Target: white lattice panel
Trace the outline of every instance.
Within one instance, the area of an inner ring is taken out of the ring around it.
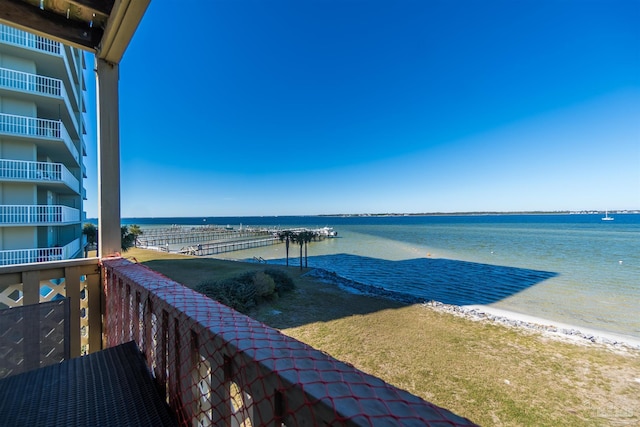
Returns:
[[[59,279],[44,280],[40,282],[40,293],[39,298],[41,303],[46,302],[59,300],[66,297],[66,282],[64,278],[57,278]],[[82,354],[86,354],[88,347],[88,342],[89,313],[87,293],[87,283],[86,276],[82,276],[80,285],[81,291],[80,309],[81,335]],[[0,308],[9,308],[23,306],[23,286],[20,282],[19,284],[11,285],[0,291]]]

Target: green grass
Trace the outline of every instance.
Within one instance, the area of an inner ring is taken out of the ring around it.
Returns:
[[[296,283],[297,289],[274,302],[262,305],[250,312],[251,316],[291,336],[388,382],[483,425],[516,426],[576,426],[639,425],[640,418],[640,352],[617,353],[603,347],[580,345],[551,340],[540,335],[484,322],[476,322],[433,310],[421,305],[407,305],[383,299],[346,293],[334,286],[323,284],[302,275],[298,267],[278,267],[286,270]],[[264,269],[264,265],[170,255],[134,249],[124,254],[192,288],[204,280],[233,277],[248,271]]]

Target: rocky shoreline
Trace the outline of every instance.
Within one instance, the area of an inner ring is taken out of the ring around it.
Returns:
[[[409,294],[391,291],[380,287],[366,284],[345,278],[333,272],[316,268],[305,274],[325,283],[337,286],[347,292],[385,298],[407,304],[421,304],[426,308],[448,313],[476,321],[488,321],[506,326],[540,333],[550,337],[585,344],[593,344],[602,345],[617,350],[629,350],[640,351],[640,344],[632,343],[595,333],[585,332],[573,327],[563,327],[517,319],[512,317],[493,314],[476,307],[469,307],[446,304],[436,301],[427,301]]]

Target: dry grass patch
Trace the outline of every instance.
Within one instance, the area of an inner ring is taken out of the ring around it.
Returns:
[[[484,425],[526,425],[547,426],[606,425],[638,422],[640,386],[634,379],[640,376],[640,358],[636,355],[622,356],[602,348],[578,346],[554,341],[546,342],[538,336],[512,330],[502,326],[475,322],[432,310],[418,305],[314,323],[284,330],[288,334],[393,384]]]

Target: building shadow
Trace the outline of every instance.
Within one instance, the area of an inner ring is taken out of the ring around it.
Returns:
[[[309,257],[307,274],[313,276],[317,282],[327,286],[314,287],[312,292],[301,298],[297,295],[273,302],[267,302],[265,307],[250,311],[249,315],[277,329],[285,329],[315,322],[326,322],[355,315],[363,315],[389,309],[395,309],[431,300],[454,305],[486,305],[502,300],[553,277],[559,273],[520,268],[437,258],[418,258],[394,261],[344,253]],[[144,261],[145,265],[189,287],[196,288],[199,283],[208,280],[218,280],[239,275],[237,268],[232,266],[233,262],[204,258],[177,259]],[[254,258],[242,260],[252,264],[249,269],[261,270],[275,265],[285,266],[286,259],[269,259],[267,263],[256,263]],[[289,268],[298,270],[299,258],[289,257]],[[364,295],[347,296],[345,292]]]
[[[555,276],[559,273],[520,268],[446,259],[419,258],[394,261],[349,254],[331,254],[333,255],[311,256],[308,260],[308,266],[336,273],[339,277],[325,276],[326,281],[332,281],[360,291],[369,289],[373,294],[380,293],[384,296],[393,297],[396,293],[399,301],[426,301],[435,300],[446,304],[461,305],[479,305],[495,303]],[[285,264],[285,259],[268,261],[272,263]]]

